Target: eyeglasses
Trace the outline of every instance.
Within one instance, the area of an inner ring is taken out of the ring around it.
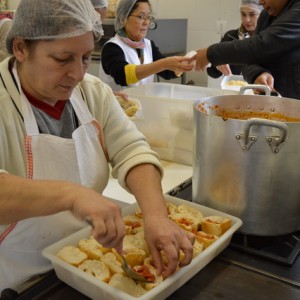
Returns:
[[[150,21],[148,22],[151,22],[149,23],[154,22],[155,18],[153,16],[139,15],[129,15],[137,18],[138,18],[140,22]]]

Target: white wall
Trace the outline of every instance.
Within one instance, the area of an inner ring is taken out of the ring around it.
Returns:
[[[208,46],[212,43],[219,42],[221,35],[216,33],[216,24],[218,20],[223,20],[227,21],[227,29],[237,28],[240,24],[239,6],[240,0],[161,0],[150,0],[152,5],[155,17],[160,18],[188,18],[188,30],[187,51],[194,50]],[[193,80],[198,86],[207,86],[207,76],[205,72],[201,73],[195,72],[189,72],[187,75],[187,80]],[[21,0],[8,0],[8,9],[15,9]],[[176,38],[176,32],[174,32],[174,38]]]
[[[219,42],[221,35],[216,33],[216,26],[217,20],[227,20],[227,29],[237,28],[240,24],[239,5],[241,0],[159,0],[151,0],[152,5],[155,17],[160,18],[188,18],[188,30],[187,51],[200,49],[201,48],[206,47],[213,43]],[[193,80],[198,85],[203,86],[207,86],[207,77],[206,72],[201,73],[197,72],[189,72],[187,75],[187,80]],[[174,33],[174,38],[176,38],[176,33]]]
[[[17,7],[21,0],[7,0],[8,9],[12,10],[17,8]]]

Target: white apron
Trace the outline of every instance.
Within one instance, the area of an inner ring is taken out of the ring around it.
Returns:
[[[21,106],[27,135],[25,141],[27,164],[27,178],[38,179],[58,179],[72,181],[94,189],[101,193],[107,184],[109,175],[107,159],[107,153],[104,145],[102,131],[99,125],[93,117],[78,91],[74,90],[70,98],[73,107],[81,125],[72,133],[72,139],[66,139],[46,134],[39,134],[37,124],[29,102],[20,87],[16,69],[13,70],[14,74],[19,86],[21,101]],[[85,223],[77,219],[69,212],[62,212],[54,215],[27,219],[10,225],[0,236],[0,292],[5,288],[14,288],[32,276],[38,274],[43,273],[51,269],[51,263],[41,255],[42,249],[85,226]]]
[[[138,57],[136,50],[126,44],[121,40],[116,36],[110,39],[109,42],[112,42],[118,45],[123,51],[125,56],[125,60],[130,64],[141,65],[141,63]],[[116,84],[113,77],[105,73],[103,69],[101,61],[100,60],[99,77],[100,79],[111,87],[113,91],[118,91],[128,87],[129,86],[121,86]],[[149,39],[145,39],[144,56],[144,64],[148,64],[153,62],[153,58],[152,51],[151,42]],[[148,83],[154,82],[154,74],[141,80],[135,84],[130,85],[130,87],[142,85]]]

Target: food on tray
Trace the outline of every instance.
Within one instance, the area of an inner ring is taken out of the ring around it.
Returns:
[[[126,234],[133,234],[137,233],[137,232],[142,230],[143,232],[143,220],[137,215],[128,215],[130,216],[125,216],[123,219],[125,224],[126,232]]]
[[[143,275],[150,281],[153,281],[151,282],[144,282],[140,284],[148,291],[149,290],[150,290],[156,286],[163,281],[163,279],[162,275],[157,275],[157,273],[155,267],[153,266],[152,259],[149,257],[147,257],[144,261],[144,262],[143,266],[139,266],[132,269],[136,270],[137,269],[138,273],[142,274]],[[137,268],[141,267],[140,269]]]
[[[131,117],[135,116],[140,107],[139,108],[139,103],[137,101],[129,99],[125,100],[124,98],[120,96],[116,96],[117,99],[127,116]]]
[[[140,284],[136,282],[132,279],[128,277],[123,274],[114,274],[111,278],[109,282],[109,285],[135,297],[138,297],[144,295],[147,291]]]
[[[57,256],[90,275],[94,276],[102,281],[131,295],[137,297],[142,295],[155,287],[163,281],[163,277],[157,274],[156,270],[152,263],[152,259],[144,235],[144,230],[143,215],[138,207],[134,213],[123,217],[126,228],[126,234],[123,241],[123,254],[129,265],[133,270],[153,282],[137,282],[127,276],[123,270],[121,265],[122,259],[115,249],[109,249],[104,247],[92,237],[79,240],[77,245],[70,245],[66,246],[57,253]],[[168,202],[166,204],[170,219],[184,229],[194,234],[196,239],[193,248],[193,259],[214,242],[226,231],[231,227],[231,220],[225,217],[213,216],[208,216],[204,217],[200,211],[187,204],[176,205]],[[180,250],[180,262],[184,257],[184,253]],[[162,252],[163,261],[165,262],[166,258]],[[177,269],[181,269],[179,265]]]
[[[204,244],[201,240],[195,239],[195,241],[193,245],[193,258],[197,256],[199,254],[204,250]]]
[[[202,231],[198,231],[194,233],[197,241],[203,244],[204,249],[206,249],[208,247],[218,239],[218,236],[206,233],[207,232]]]
[[[210,216],[208,217],[204,217],[202,220],[202,225],[201,223],[202,229],[203,231],[210,234],[218,236],[220,236],[225,232],[231,227],[231,219],[222,217],[220,216]]]
[[[107,283],[110,280],[111,276],[109,269],[106,264],[101,261],[94,259],[96,260],[90,260],[88,259],[81,263],[78,268],[83,271],[94,276],[95,277],[100,280]]]
[[[203,216],[201,212],[187,205],[179,205],[174,213],[174,211],[168,216],[175,222],[184,229],[190,231],[198,231],[199,227],[200,227]]]
[[[87,254],[89,259],[100,259],[103,255],[104,249],[95,239],[91,238],[89,239],[84,239],[80,240],[78,245],[79,249]]]
[[[79,248],[72,245],[68,246],[67,246],[60,250],[57,254],[57,256],[65,261],[70,264],[74,266],[78,266],[88,258],[88,255],[84,252],[79,249]]]
[[[112,252],[109,252],[107,253],[101,257],[101,261],[107,265],[108,269],[109,269],[111,274],[120,273],[124,273],[123,268],[122,270],[121,262],[118,260],[116,254]]]
[[[247,82],[246,81],[238,80],[230,80],[226,82],[225,85],[230,86],[243,86],[247,85]]]

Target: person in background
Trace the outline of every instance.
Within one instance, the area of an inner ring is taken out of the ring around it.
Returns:
[[[196,71],[204,71],[209,63],[214,65],[233,64],[239,64],[248,65],[243,67],[242,73],[245,80],[249,83],[261,84],[269,86],[271,90],[275,90],[283,96],[293,98],[300,99],[300,0],[260,0],[259,2],[264,8],[261,13],[258,20],[255,35],[247,39],[215,44],[197,51],[196,59]]]
[[[92,4],[97,12],[98,12],[101,18],[101,22],[103,23],[107,13],[108,1],[106,0],[91,0]],[[117,96],[118,96],[125,100],[128,100],[128,95],[122,92],[118,91],[114,91],[114,95]]]
[[[6,288],[15,288],[32,276],[46,272],[52,268],[50,261],[42,257],[42,249],[85,226],[85,218],[91,219],[94,225],[91,234],[105,247],[114,247],[121,253],[125,227],[119,207],[101,194],[107,184],[111,165],[113,175],[125,189],[134,195],[144,216],[145,236],[157,270],[167,277],[175,271],[178,265],[180,249],[185,253],[185,259],[179,263],[182,267],[191,261],[193,249],[192,242],[194,237],[190,236],[169,219],[161,184],[162,168],[157,154],[151,150],[144,137],[124,113],[109,87],[98,78],[86,73],[94,47],[95,40],[100,38],[102,31],[100,19],[89,0],[21,0],[7,38],[7,49],[12,56],[0,63],[0,258],[0,292]],[[161,255],[162,250],[167,257],[165,261]]]
[[[91,0],[92,4],[97,12],[100,14],[102,23],[106,16],[108,4],[108,0]]]
[[[7,56],[8,58],[9,54],[6,48],[6,37],[9,30],[11,26],[13,15],[12,13],[3,11],[5,12],[0,12],[0,61],[3,61]]]
[[[244,38],[248,38],[254,35],[259,15],[263,7],[259,4],[259,0],[241,0],[240,9],[240,14],[242,23],[238,29],[231,30],[227,31],[221,40],[221,42],[224,42],[236,40],[243,40]],[[230,65],[226,64],[224,65],[220,65],[216,66],[212,65],[207,68],[207,74],[213,78],[217,78],[225,74],[226,76],[234,74],[235,75],[240,75],[242,70],[242,65]]]
[[[111,86],[115,92],[127,86],[134,86],[147,83],[154,81],[154,75],[157,74],[163,78],[169,80],[184,72],[192,70],[194,66],[189,63],[192,59],[181,56],[164,57],[161,53],[156,45],[146,37],[149,27],[154,21],[151,10],[150,4],[148,0],[121,0],[117,8],[115,23],[115,27],[116,35],[107,42],[103,47],[101,53],[101,59],[99,77],[105,82]]]

